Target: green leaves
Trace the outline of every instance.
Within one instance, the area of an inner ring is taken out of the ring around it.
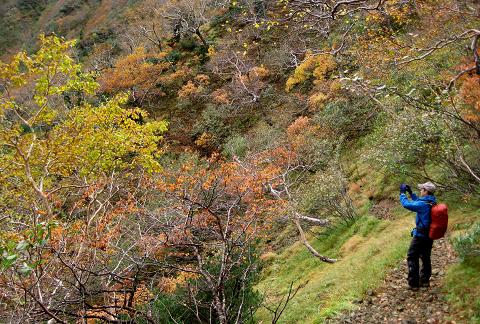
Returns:
[[[77,91],[87,94],[93,94],[98,87],[93,74],[83,72],[81,65],[76,63],[69,54],[76,41],[66,41],[55,36],[40,35],[40,49],[35,55],[29,56],[24,52],[16,54],[10,63],[0,62],[0,79],[6,90],[0,98],[0,117],[4,111],[14,109],[18,112],[22,112],[26,122],[33,127],[37,124],[49,123],[52,121],[43,119],[38,116],[48,103],[55,101],[59,95],[71,91]],[[26,86],[33,89],[33,100],[21,89]]]
[[[0,248],[0,269],[3,271],[12,267],[17,267],[16,270],[23,275],[27,275],[43,262],[41,256],[41,252],[38,256],[39,258],[32,257],[35,249],[42,248],[46,246],[50,239],[52,229],[58,225],[54,222],[41,222],[32,228],[25,230],[22,234],[23,239],[20,240],[15,238],[5,238]]]
[[[82,67],[69,54],[76,41],[66,41],[59,37],[40,35],[40,48],[36,54],[29,56],[23,52],[18,53],[10,63],[0,63],[0,78],[6,89],[0,95],[0,146],[11,147],[11,150],[0,152],[0,170],[8,170],[1,178],[22,183],[15,189],[21,191],[25,197],[39,195],[39,190],[47,191],[62,185],[59,181],[71,183],[71,176],[80,175],[91,181],[110,172],[142,167],[149,171],[159,170],[160,166],[157,160],[162,152],[161,145],[162,135],[167,129],[167,123],[163,121],[148,121],[148,113],[138,108],[124,108],[129,99],[129,93],[121,93],[99,105],[93,105],[87,102],[88,96],[94,94],[98,86],[93,74],[83,72]],[[37,188],[32,188],[32,183],[36,183]],[[77,96],[78,100],[72,99],[71,96]],[[5,191],[6,195],[14,193]],[[49,209],[43,206],[39,209]]]

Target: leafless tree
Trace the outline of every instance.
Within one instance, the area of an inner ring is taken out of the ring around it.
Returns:
[[[299,285],[295,288],[293,288],[294,282],[292,281],[289,287],[289,289],[287,295],[282,297],[280,301],[274,306],[269,305],[265,305],[262,307],[264,307],[270,312],[272,316],[272,320],[271,323],[274,324],[278,322],[287,306],[294,298],[298,292],[300,290],[305,287],[308,283],[308,281]]]
[[[210,22],[212,12],[224,5],[223,2],[214,0],[200,0],[196,1],[180,0],[181,1],[170,2],[158,7],[161,16],[168,21],[169,21],[174,39],[178,42],[183,34],[197,35],[204,46],[208,46],[207,42],[201,30],[202,26]]]

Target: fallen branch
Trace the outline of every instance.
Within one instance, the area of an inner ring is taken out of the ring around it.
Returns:
[[[300,238],[305,247],[308,249],[311,254],[319,259],[324,262],[330,263],[334,263],[338,260],[336,259],[328,258],[328,257],[321,255],[317,252],[313,246],[311,246],[306,238],[305,234],[302,227],[301,228],[300,220],[298,217],[294,217],[293,220],[299,232]]]

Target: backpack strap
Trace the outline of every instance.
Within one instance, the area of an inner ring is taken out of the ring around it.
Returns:
[[[436,205],[436,203],[432,202],[425,202],[426,204],[430,206],[430,218],[431,216],[431,210],[434,205]],[[422,229],[420,230],[428,230],[428,228],[424,226],[424,225],[420,217],[419,216],[419,221],[422,226]],[[417,229],[418,231],[418,228]]]

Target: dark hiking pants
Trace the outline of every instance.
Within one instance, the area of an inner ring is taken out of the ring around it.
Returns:
[[[420,283],[425,284],[429,283],[430,278],[431,274],[431,252],[433,243],[432,239],[414,236],[412,239],[407,255],[408,271],[408,282],[409,286],[414,287],[419,287]],[[419,259],[423,260],[422,261],[422,268],[419,275]]]

